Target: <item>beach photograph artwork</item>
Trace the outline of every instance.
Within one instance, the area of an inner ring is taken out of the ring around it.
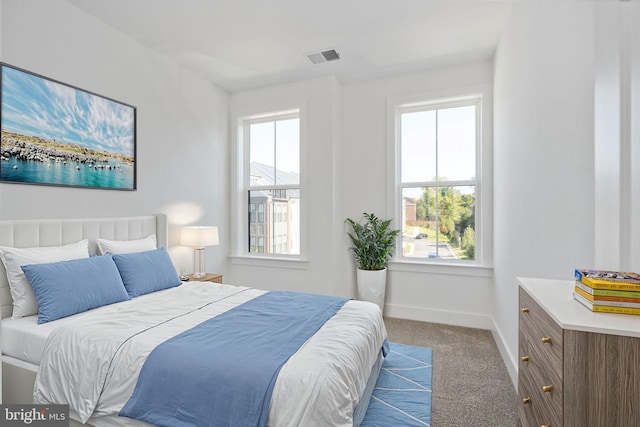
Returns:
[[[1,101],[0,182],[67,186],[125,190],[136,190],[136,111],[134,107],[64,84],[6,64],[1,65]]]

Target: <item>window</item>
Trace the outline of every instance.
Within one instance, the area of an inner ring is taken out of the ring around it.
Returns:
[[[249,206],[249,219],[250,223],[255,223],[256,221],[256,207],[255,203],[250,203]]]
[[[265,222],[264,215],[264,207],[265,207],[264,203],[259,203],[258,206],[258,221],[261,225],[262,224]],[[248,204],[251,206],[252,203]]]
[[[396,163],[398,184],[395,210],[401,215],[402,233],[402,247],[396,258],[415,261],[426,260],[431,262],[452,261],[477,261],[477,211],[480,197],[478,171],[480,162],[481,122],[481,99],[477,97],[454,100],[405,104],[396,107],[395,112],[397,155]]]
[[[246,118],[242,123],[243,134],[245,142],[243,156],[245,181],[244,190],[246,195],[245,216],[247,226],[247,253],[294,255],[300,255],[300,138],[300,127],[299,110],[285,112]]]

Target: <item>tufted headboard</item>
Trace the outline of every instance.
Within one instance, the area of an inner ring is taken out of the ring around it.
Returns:
[[[143,238],[155,233],[158,247],[167,247],[168,239],[168,231],[166,217],[163,213],[155,215],[131,217],[62,219],[0,221],[0,246],[19,247],[36,247],[57,246],[75,242],[85,239],[89,239],[89,248],[90,254],[97,254],[96,238],[101,238],[113,240],[131,240]],[[0,261],[0,318],[10,317],[12,313],[12,301],[4,265]]]

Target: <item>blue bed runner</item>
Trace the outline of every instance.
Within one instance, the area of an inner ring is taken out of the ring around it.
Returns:
[[[196,326],[160,344],[150,353],[141,370],[134,392],[118,415],[137,419],[159,426],[175,427],[236,426],[266,426],[273,388],[281,367],[310,337],[349,300],[344,298],[289,292],[269,292]]]

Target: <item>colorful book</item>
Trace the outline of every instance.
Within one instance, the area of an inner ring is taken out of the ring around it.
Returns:
[[[624,314],[640,315],[640,308],[617,307],[592,304],[590,301],[583,297],[574,291],[573,295],[574,299],[593,312]]]
[[[622,272],[599,270],[575,269],[575,279],[595,289],[627,290],[628,291],[640,291],[640,275],[632,272]]]
[[[575,285],[579,287],[583,290],[591,295],[600,297],[604,296],[626,298],[637,298],[640,302],[640,291],[610,290],[612,289],[595,289],[577,280],[576,279]]]
[[[583,297],[588,300],[593,304],[597,305],[612,306],[623,307],[636,308],[640,308],[640,299],[623,299],[615,297],[594,297],[581,289],[577,286],[574,289],[574,291]],[[612,299],[607,299],[608,298],[614,298]],[[601,298],[606,298],[604,299],[599,299]]]

